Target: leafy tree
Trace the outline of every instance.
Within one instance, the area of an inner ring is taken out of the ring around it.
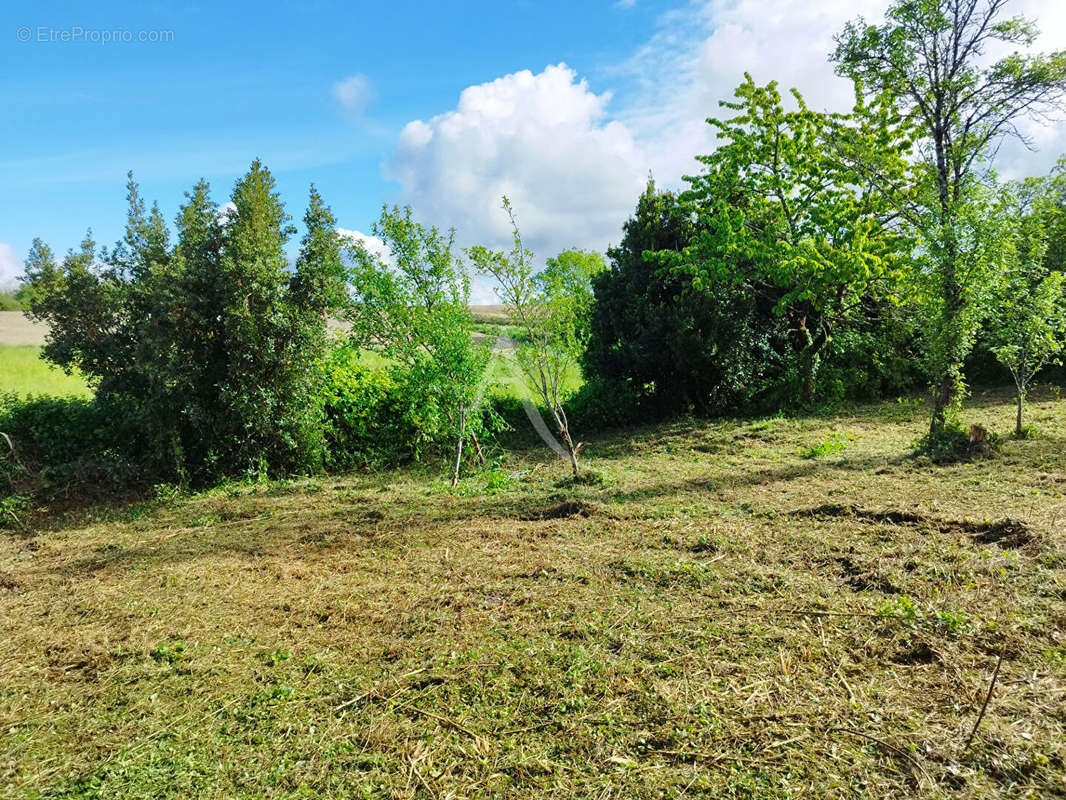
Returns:
[[[983,314],[970,308],[981,301],[969,279],[975,276],[974,264],[980,261],[980,196],[975,207],[973,197],[983,163],[1005,136],[1020,136],[1016,123],[1024,116],[1047,112],[1066,90],[1066,51],[1043,55],[1013,53],[990,64],[984,56],[990,45],[1030,46],[1038,33],[1033,23],[1021,17],[1004,17],[1005,0],[894,0],[882,25],[871,25],[860,18],[844,27],[832,56],[839,73],[850,77],[870,96],[891,98],[899,112],[918,133],[919,180],[902,184],[880,167],[875,151],[860,161],[865,176],[883,191],[921,236],[936,278],[938,295],[932,325],[935,344],[932,350],[936,389],[930,434],[944,430],[949,412],[964,389],[962,366]]]
[[[473,336],[474,319],[469,309],[470,281],[454,252],[454,230],[445,234],[414,221],[410,208],[385,207],[372,232],[384,242],[389,254],[388,260],[368,251],[360,242],[349,247],[350,260],[349,277],[352,295],[345,314],[352,325],[353,344],[378,350],[398,366],[399,378],[417,403],[408,411],[424,438],[430,441],[449,440],[454,446],[452,486],[457,484],[462,466],[468,439],[481,457],[480,436],[487,430],[483,388],[490,355],[488,343],[477,343]]]
[[[1044,257],[1044,264],[1047,270],[1066,271],[1066,156],[1062,156],[1048,177],[1037,179],[1038,187],[1039,201],[1033,211],[1037,215],[1046,234],[1047,245]]]
[[[582,445],[574,441],[564,405],[567,393],[564,381],[568,372],[579,364],[588,342],[588,316],[593,297],[590,280],[605,268],[604,259],[597,253],[570,249],[547,261],[545,271],[534,273],[534,255],[524,247],[515,215],[509,200],[505,197],[502,204],[512,224],[513,246],[510,254],[477,246],[468,251],[472,262],[480,273],[494,277],[501,302],[510,308],[512,319],[525,332],[525,340],[517,343],[516,356],[529,388],[550,413],[556,430],[564,444],[574,478],[579,476],[579,455]]]
[[[1066,344],[1066,304],[1064,300],[1064,277],[1062,272],[1045,270],[1043,263],[1047,247],[1047,233],[1040,213],[1014,213],[1005,220],[1008,234],[1003,237],[1002,248],[1005,256],[1006,268],[996,292],[988,331],[992,352],[1013,378],[1017,390],[1016,436],[1023,436],[1023,406],[1033,378],[1043,367],[1058,360]]]
[[[737,113],[731,119],[708,119],[723,143],[711,154],[697,159],[707,167],[703,174],[688,178],[691,187],[686,197],[699,212],[698,232],[691,246],[666,258],[677,274],[687,275],[695,291],[728,283],[748,287],[773,300],[775,312],[787,320],[791,347],[798,366],[803,402],[814,403],[819,360],[832,334],[878,288],[884,298],[900,274],[901,235],[887,223],[894,216],[881,197],[830,145],[844,130],[852,143],[859,138],[876,142],[886,160],[898,155],[905,143],[866,130],[842,116],[811,111],[797,91],[792,92],[798,109],[786,111],[775,82],[760,88],[749,75],[735,91],[736,102],[722,101],[723,106]]]
[[[625,223],[620,244],[607,250],[610,268],[593,278],[594,303],[590,315],[590,338],[583,365],[586,374],[637,396],[649,409],[672,414],[694,406],[700,412],[722,411],[751,400],[765,390],[768,376],[780,366],[776,345],[783,327],[771,313],[772,305],[731,279],[704,285],[699,292],[686,291],[691,281],[673,260],[671,269],[662,268],[663,254],[683,254],[698,231],[691,206],[670,191],[660,191],[650,179],[637,204],[633,216]]]
[[[125,237],[111,250],[98,253],[90,237],[58,264],[45,244],[35,241],[27,262],[27,286],[32,296],[31,313],[50,324],[44,356],[67,369],[79,368],[95,386],[98,400],[122,400],[138,410],[155,468],[200,479],[255,470],[286,471],[318,468],[322,458],[322,409],[317,389],[325,346],[326,317],[342,296],[342,273],[333,217],[313,190],[307,218],[308,232],[294,273],[289,270],[283,248],[292,231],[268,170],[257,161],[233,189],[234,212],[224,225],[203,180],[189,194],[177,217],[177,245],[171,246],[167,227],[157,206],[147,213],[136,184],[130,175]]]

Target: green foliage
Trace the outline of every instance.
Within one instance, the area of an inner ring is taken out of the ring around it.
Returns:
[[[583,362],[587,376],[599,378],[639,400],[646,413],[675,413],[692,407],[701,412],[721,411],[763,395],[769,375],[781,367],[776,344],[784,328],[761,299],[726,280],[697,293],[686,291],[688,281],[679,275],[681,269],[665,270],[659,266],[662,252],[682,253],[696,234],[690,207],[669,191],[660,192],[650,180],[632,216],[625,224],[621,243],[607,252],[611,267],[593,280],[595,301],[590,320],[590,342]]]
[[[149,454],[138,450],[145,424],[137,409],[127,402],[80,398],[42,396],[26,398],[8,394],[0,396],[0,450],[0,497],[20,493],[50,496],[73,490],[96,496],[122,490],[143,480],[145,471],[153,469]]]
[[[24,307],[22,303],[15,292],[0,292],[0,312],[22,311]]]
[[[358,351],[350,347],[337,347],[326,364],[322,398],[326,414],[327,466],[332,471],[393,464],[416,455],[419,440],[416,419],[417,401],[404,393],[405,388],[386,370],[369,367],[360,363]]]
[[[547,410],[569,456],[574,477],[579,473],[578,458],[580,444],[574,441],[565,407],[567,397],[566,376],[580,361],[588,345],[589,333],[589,315],[593,300],[592,279],[606,268],[603,259],[598,253],[570,249],[549,260],[541,273],[534,273],[533,254],[524,248],[516,219],[509,201],[505,196],[502,203],[512,225],[513,247],[509,254],[478,246],[471,249],[469,255],[474,267],[482,274],[494,278],[501,301],[508,307],[515,322],[525,335],[515,343],[517,360],[531,392]]]
[[[849,443],[849,437],[845,434],[837,434],[816,445],[803,453],[803,457],[809,459],[816,459],[828,455],[836,454],[844,451],[847,447]]]
[[[1023,405],[1033,378],[1046,364],[1059,362],[1066,343],[1066,286],[1062,272],[1047,270],[1044,265],[1047,248],[1047,232],[1038,213],[1024,214],[1013,208],[1004,221],[1007,231],[1000,244],[1004,262],[1004,272],[993,294],[992,311],[988,332],[989,349],[1013,377],[1017,393],[1016,436],[1023,437]]]
[[[1018,118],[1051,110],[1066,90],[1066,52],[1025,56],[1016,51],[995,61],[986,56],[988,49],[1032,45],[1037,32],[1033,23],[1021,17],[1005,18],[1003,0],[897,0],[888,8],[883,25],[871,25],[861,19],[848,23],[838,37],[833,57],[839,73],[854,79],[859,90],[872,97],[889,100],[917,137],[915,169],[906,181],[894,170],[883,170],[878,148],[857,148],[854,156],[863,173],[893,205],[902,220],[921,235],[924,266],[916,275],[930,277],[930,369],[936,388],[931,430],[943,429],[963,389],[962,366],[971,349],[982,317],[981,301],[990,284],[985,266],[996,241],[995,227],[984,224],[989,201],[979,185],[983,161],[1005,135],[1016,134]]]
[[[731,119],[709,119],[722,143],[711,155],[697,157],[706,167],[705,173],[687,179],[692,186],[686,196],[700,215],[693,243],[680,253],[666,254],[664,261],[698,293],[728,284],[764,296],[777,314],[787,320],[789,342],[795,358],[804,402],[809,405],[815,401],[816,375],[823,349],[836,329],[844,327],[867,296],[879,291],[881,298],[892,298],[899,281],[906,241],[883,221],[890,212],[882,198],[837,150],[836,141],[846,139],[851,145],[877,146],[883,161],[898,160],[907,143],[887,136],[885,125],[869,125],[863,113],[848,117],[811,111],[797,90],[792,91],[797,110],[786,110],[775,82],[761,88],[749,76],[735,91],[736,102],[722,101],[721,105],[737,113]]]
[[[939,429],[930,431],[918,440],[915,445],[916,453],[926,455],[935,463],[944,464],[967,460],[976,455],[988,455],[998,450],[1001,444],[1000,436],[990,431],[983,442],[975,444],[971,439],[970,430],[962,423],[954,419]]]
[[[469,440],[480,454],[480,440],[491,429],[483,390],[491,353],[487,342],[477,343],[472,335],[474,320],[469,308],[470,281],[454,252],[454,230],[444,235],[434,227],[428,228],[414,221],[410,209],[385,208],[372,230],[386,245],[391,263],[358,244],[350,246],[349,278],[353,290],[345,314],[352,326],[353,344],[379,351],[393,363],[393,377],[418,403],[417,411],[410,414],[422,441],[431,444],[452,443],[455,455],[451,481],[457,482],[464,459],[464,447]]]
[[[67,370],[79,369],[104,403],[120,402],[132,408],[143,425],[141,444],[160,475],[206,481],[221,475],[318,469],[323,461],[322,408],[318,388],[326,343],[326,318],[344,291],[335,221],[313,188],[306,220],[307,231],[294,273],[289,271],[283,247],[293,232],[268,170],[257,161],[233,189],[233,210],[222,220],[203,180],[194,187],[176,218],[177,241],[173,246],[158,206],[147,212],[131,174],[128,186],[128,213],[125,237],[111,250],[98,250],[89,235],[79,249],[58,262],[46,244],[36,239],[25,264],[32,316],[50,325],[44,356]]]

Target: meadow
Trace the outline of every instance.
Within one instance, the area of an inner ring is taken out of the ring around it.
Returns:
[[[27,322],[21,312],[8,312],[0,315],[0,392],[9,392],[19,395],[46,395],[88,397],[92,393],[81,375],[67,375],[60,369],[40,359],[40,345],[43,341],[43,328]],[[530,396],[529,390],[510,351],[505,349],[496,354],[488,377],[490,382],[504,392],[521,398]],[[472,311],[478,322],[475,330],[479,336],[491,338],[502,336],[514,339],[521,339],[521,331],[508,323],[505,309],[501,306],[473,306]],[[381,367],[387,363],[380,356],[368,351],[362,358],[368,366]],[[572,389],[577,389],[581,382],[580,371],[575,367],[569,371],[567,385]]]
[[[1005,441],[996,455],[943,466],[912,455],[912,444],[928,425],[928,408],[918,402],[888,402],[819,415],[710,422],[686,420],[592,439],[584,458],[596,480],[573,486],[565,465],[540,448],[500,454],[495,468],[469,477],[453,490],[436,470],[405,469],[276,482],[232,483],[192,496],[161,486],[152,502],[69,511],[41,507],[31,529],[0,537],[0,651],[19,657],[0,659],[0,796],[15,798],[305,797],[808,798],[1053,797],[1066,793],[1066,535],[1066,402],[1040,393],[1030,407],[1038,438]],[[1010,429],[1012,408],[1005,392],[973,397],[964,418],[1002,432]]]
[[[0,392],[8,392],[20,395],[46,395],[88,397],[91,393],[87,383],[83,377],[77,374],[69,375],[62,370],[40,359],[40,346],[35,344],[9,345],[0,343]]]

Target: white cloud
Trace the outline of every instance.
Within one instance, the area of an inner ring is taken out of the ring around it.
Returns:
[[[18,278],[22,275],[24,268],[22,261],[16,254],[14,248],[9,244],[0,242],[0,290],[8,291],[18,287]]]
[[[360,117],[375,95],[373,84],[367,76],[360,74],[354,74],[335,83],[332,88],[332,92],[335,99],[346,112]]]
[[[371,254],[377,256],[386,264],[392,264],[391,255],[387,246],[379,237],[374,236],[363,233],[357,230],[350,230],[341,228],[337,228],[337,233],[344,239],[355,244],[360,244]]]
[[[463,91],[456,108],[427,121],[416,120],[405,126],[385,173],[401,185],[401,198],[421,216],[442,227],[456,226],[463,244],[479,243],[502,248],[510,244],[509,224],[500,204],[506,194],[514,205],[527,245],[542,259],[572,245],[600,249],[619,238],[622,223],[631,211],[646,176],[645,159],[626,125],[606,119],[610,93],[596,94],[564,63],[534,74],[527,69]]]
[[[537,75],[527,70],[464,89],[455,108],[428,120],[413,120],[403,130],[384,174],[400,184],[399,202],[411,204],[419,216],[442,226],[456,226],[462,242],[507,246],[510,232],[499,204],[503,193],[511,198],[528,243],[541,259],[571,245],[601,249],[620,238],[622,222],[630,215],[649,169],[661,184],[680,186],[681,176],[700,170],[694,156],[712,151],[716,140],[705,118],[720,114],[719,100],[728,99],[747,71],[759,84],[777,80],[784,92],[797,87],[812,107],[846,112],[854,102],[851,83],[836,75],[827,58],[844,23],[859,16],[879,23],[890,0],[690,0],[684,7],[661,15],[655,33],[629,59],[604,73],[624,93],[614,103],[610,91],[596,92],[567,65],[549,66]],[[1035,154],[1012,142],[1003,148],[997,165],[1006,176],[1044,173],[1066,147],[1066,126],[1051,128],[1034,124],[1023,127],[1040,149]],[[1044,0],[1018,0],[1006,11],[1036,17],[1044,34],[1036,46],[1041,50],[1066,49],[1066,3],[1053,8]]]
[[[758,84],[777,80],[783,90],[798,88],[811,107],[847,112],[854,101],[851,83],[835,75],[827,56],[834,48],[833,38],[846,22],[860,16],[874,24],[882,22],[887,0],[695,0],[685,8],[662,15],[657,33],[616,72],[640,85],[640,93],[619,115],[649,152],[654,172],[668,179],[697,168],[690,157],[714,147],[713,133],[703,120],[720,113],[719,100],[732,98],[732,93],[747,71]],[[1066,147],[1066,129],[1028,120],[1020,126],[1039,150],[1034,154],[1015,142],[1006,142],[997,164],[1005,174],[1037,174],[1045,172]],[[1066,49],[1066,4],[1050,4],[1043,0],[1014,0],[1005,13],[1035,18],[1043,34],[1036,43],[1036,50]],[[1007,49],[987,54],[988,60],[1004,55]]]
[[[216,211],[216,221],[223,226],[227,226],[235,215],[236,217],[236,204],[232,201],[227,201],[219,206]]]

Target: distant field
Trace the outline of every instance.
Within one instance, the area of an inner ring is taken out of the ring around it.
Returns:
[[[22,311],[0,311],[0,345],[43,345],[48,328],[46,324],[31,322]]]
[[[46,324],[31,322],[22,311],[0,311],[0,345],[18,345],[43,344],[48,329]],[[482,305],[470,307],[475,319],[483,325],[506,326],[509,320],[505,306]],[[343,327],[339,322],[336,327]]]
[[[0,344],[0,393],[10,392],[21,395],[38,394],[69,396],[89,396],[90,391],[84,379],[77,375],[68,375],[40,358],[40,346],[33,344],[22,344],[18,345]]]
[[[471,305],[470,309],[473,315],[478,322],[491,324],[504,325],[510,322],[510,316],[507,306],[499,305]]]
[[[89,396],[90,391],[84,377],[67,375],[61,370],[51,366],[40,358],[40,346],[33,344],[10,345],[0,343],[0,393],[11,392],[21,395],[32,394],[44,394],[64,396]],[[520,398],[528,397],[530,393],[512,352],[505,351],[495,353],[488,377],[493,385]],[[367,352],[361,358],[368,366],[383,367],[387,362],[379,354]],[[565,382],[568,388],[577,390],[582,381],[580,371],[575,368],[567,376]]]

